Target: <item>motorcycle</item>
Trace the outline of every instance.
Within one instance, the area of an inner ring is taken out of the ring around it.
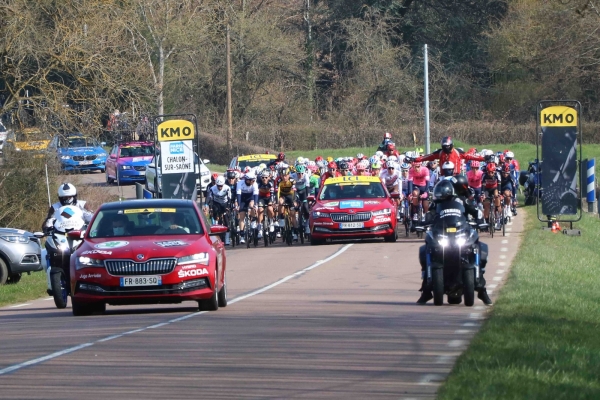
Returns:
[[[54,216],[54,222],[53,227],[47,234],[47,238],[45,248],[42,252],[42,259],[45,260],[45,267],[47,275],[48,290],[47,291],[49,295],[53,296],[56,307],[60,309],[66,308],[70,291],[70,256],[82,241],[81,238],[75,238],[69,237],[68,232],[75,230],[84,230],[85,224],[83,211],[79,208],[74,206],[63,206],[57,210]]]
[[[540,161],[536,160],[532,162],[529,162],[529,166],[527,171],[521,171],[519,178],[519,184],[524,187],[525,201],[525,205],[532,205],[537,203],[538,198],[541,198],[541,175],[539,162]]]
[[[482,275],[482,263],[481,254],[486,260],[487,256],[487,245],[478,241],[479,238],[475,222],[468,222],[464,215],[463,210],[454,208],[440,211],[443,216],[445,211],[453,213],[443,218],[438,218],[428,227],[418,227],[426,232],[425,245],[420,247],[420,255],[421,261],[426,267],[426,274],[427,286],[432,288],[435,306],[443,305],[443,295],[447,295],[449,304],[460,304],[463,296],[465,306],[473,306],[475,297],[475,288],[485,284]]]

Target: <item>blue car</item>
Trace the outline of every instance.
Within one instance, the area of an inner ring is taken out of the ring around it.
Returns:
[[[56,151],[63,170],[68,171],[99,171],[104,174],[106,167],[106,161],[108,154],[103,148],[104,142],[100,143],[95,139],[84,135],[80,133],[76,133],[65,136],[55,137],[50,144],[50,148]]]

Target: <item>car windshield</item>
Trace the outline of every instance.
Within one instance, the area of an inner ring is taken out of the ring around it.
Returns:
[[[50,140],[50,139],[47,134],[40,131],[30,131],[32,132],[23,133],[25,132],[20,132],[16,133],[16,142],[20,142],[43,141]]]
[[[93,221],[89,233],[90,238],[100,238],[134,236],[195,235],[204,233],[198,215],[193,207],[163,208],[152,208],[140,209],[133,206],[129,208],[101,210]]]
[[[324,186],[318,199],[323,200],[348,199],[357,198],[385,198],[386,194],[381,183],[377,182],[342,182],[334,184],[328,184]]]
[[[119,149],[119,157],[139,157],[154,156],[154,145],[132,145],[130,146],[124,146]]]
[[[75,148],[80,147],[99,147],[98,143],[95,139],[87,137],[68,137],[66,140],[61,138],[61,147],[71,147]]]
[[[247,167],[248,167],[252,168],[257,167],[261,164],[268,164],[273,160],[269,159],[255,159],[251,160],[247,160],[239,161],[239,163],[238,168],[243,171]]]

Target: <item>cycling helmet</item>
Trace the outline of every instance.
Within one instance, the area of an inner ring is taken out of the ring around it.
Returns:
[[[215,181],[217,186],[223,186],[225,183],[225,177],[223,176],[219,176]]]
[[[326,161],[330,163],[330,162],[334,161],[332,157],[331,158],[330,156],[326,158]]]
[[[410,164],[406,163],[404,163],[401,165],[401,169],[406,171],[410,169]]]
[[[281,151],[278,155],[277,159],[280,161],[283,161],[285,158],[285,154],[282,152]]]
[[[328,168],[331,169],[337,169],[337,165],[334,161],[330,161],[328,165]]]
[[[392,137],[391,133],[387,132],[384,135],[384,140],[387,139],[391,139]]]
[[[460,196],[467,196],[468,194],[469,189],[468,180],[464,175],[457,175],[457,176],[452,179],[452,180],[456,194]]]
[[[375,154],[377,157],[381,159],[381,157],[385,154],[381,151],[377,151]]]
[[[378,161],[371,163],[371,167],[372,171],[374,169],[381,169],[381,163]]]
[[[433,193],[433,197],[434,201],[444,201],[452,198],[455,194],[454,186],[452,182],[448,180],[441,180],[434,188]]]
[[[361,160],[366,156],[362,153],[358,153],[356,157],[357,159]]]
[[[235,179],[237,176],[236,171],[230,170],[228,170],[227,173],[227,179]]]
[[[393,161],[388,161],[386,167],[386,168],[390,169],[389,168],[397,169],[397,164]]]
[[[74,204],[76,201],[77,191],[74,185],[68,183],[64,183],[59,186],[58,191],[58,195],[60,203],[64,206]]]
[[[471,161],[471,165],[470,163],[472,169],[479,169],[480,167],[480,162],[478,161]]]
[[[317,163],[321,161],[323,161],[323,157],[322,156],[318,156],[315,158],[315,162],[317,162]]]
[[[244,180],[256,180],[256,176],[254,172],[252,171],[248,171],[250,172],[245,173],[244,178]]]
[[[514,159],[514,153],[510,151],[507,151],[504,155],[506,160],[507,159],[512,159],[510,160]]]
[[[388,157],[388,161],[390,161],[397,162],[398,160],[399,159],[395,156],[393,155]]]
[[[388,160],[388,157],[385,155],[384,154],[381,158],[381,161],[385,161],[384,162]]]
[[[342,170],[348,170],[349,168],[348,163],[345,161],[341,161],[339,164],[339,169]]]
[[[394,151],[396,149],[395,144],[396,143],[391,142],[387,144],[387,150],[390,151]]]
[[[398,157],[398,161],[400,164],[404,162],[405,156],[406,155],[400,154]]]
[[[362,171],[366,170],[366,168],[364,164],[360,163],[359,163],[356,168],[358,171]]]
[[[369,163],[371,164],[375,162],[379,161],[379,157],[375,156],[371,156],[369,159]]]
[[[266,164],[265,163],[261,163],[258,167],[258,170],[262,171],[263,170],[267,168]]]
[[[454,170],[455,166],[453,162],[447,161],[442,166],[442,172],[443,176],[447,176],[446,177],[454,175]]]
[[[316,162],[312,161],[309,161],[307,164],[307,165],[310,169],[311,166],[316,167]]]
[[[296,161],[296,165],[303,164],[304,164],[304,158],[300,156],[301,157],[298,157]]]
[[[451,152],[453,148],[453,142],[450,136],[445,136],[447,137],[443,137],[441,141],[442,150],[446,153],[448,154],[451,153]]]
[[[493,163],[488,163],[486,166],[486,171],[489,172],[496,172],[496,165]]]
[[[298,165],[296,168],[296,172],[302,174],[306,173],[306,169],[304,165]]]
[[[312,162],[313,163],[308,165],[308,170],[312,173],[314,174],[315,173],[318,171],[318,167],[317,167],[316,163]]]
[[[218,177],[220,175],[217,173],[213,173],[211,177],[214,182]]]
[[[510,173],[510,165],[508,164],[504,164],[501,169],[502,171],[502,172],[506,173]]]
[[[261,174],[261,176],[260,174],[261,178],[263,178],[267,177],[267,178],[271,176],[268,170],[264,170]]]
[[[245,167],[243,172],[246,173],[250,172],[252,169],[250,166],[247,166]]]

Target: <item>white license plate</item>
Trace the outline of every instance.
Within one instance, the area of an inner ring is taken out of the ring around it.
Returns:
[[[81,161],[80,160],[79,165],[89,165],[93,164],[93,161]]]
[[[351,229],[362,228],[364,227],[364,223],[360,222],[351,222],[349,223],[340,223],[339,228],[342,229]]]
[[[161,276],[134,276],[130,277],[120,277],[120,287],[141,286],[158,286],[162,284],[162,280]]]

